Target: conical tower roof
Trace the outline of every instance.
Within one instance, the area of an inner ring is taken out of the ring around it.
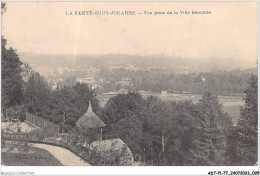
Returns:
[[[91,103],[89,100],[89,104],[87,112],[81,117],[80,117],[76,123],[76,124],[78,127],[91,128],[101,128],[105,126],[104,122],[94,113],[92,109]]]

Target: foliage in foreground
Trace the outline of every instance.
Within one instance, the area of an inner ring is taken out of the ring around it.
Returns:
[[[245,102],[245,106],[241,108],[241,114],[237,124],[232,130],[232,133],[228,137],[228,144],[227,155],[229,160],[228,164],[233,165],[253,165],[257,162],[258,150],[258,82],[256,76],[252,75],[248,82],[248,86],[245,92],[245,96],[244,98]]]
[[[228,115],[222,111],[222,106],[219,104],[217,96],[209,92],[205,93],[199,103],[195,104],[191,102],[164,102],[159,99],[153,97],[149,97],[144,100],[138,93],[130,93],[126,94],[120,94],[110,99],[102,112],[104,121],[108,124],[107,131],[109,131],[107,135],[116,134],[129,146],[134,155],[136,160],[152,160],[161,165],[167,163],[167,165],[224,165],[225,161],[225,154],[226,138],[232,126],[232,122]]]

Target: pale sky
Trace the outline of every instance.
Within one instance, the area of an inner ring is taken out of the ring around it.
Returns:
[[[7,10],[2,17],[2,34],[7,40],[8,44],[14,48],[19,52],[26,52],[50,54],[109,54],[114,53],[140,55],[144,55],[163,54],[173,56],[200,59],[232,58],[238,61],[247,61],[251,63],[256,63],[257,57],[257,2],[109,2],[111,3],[98,2],[7,2]],[[178,11],[179,15],[158,15],[112,16],[99,16],[95,15],[91,16],[66,16],[66,11],[82,11],[80,10],[119,11],[135,11],[139,13],[144,13],[144,11]],[[206,10],[211,11],[211,15],[181,15],[179,10]]]

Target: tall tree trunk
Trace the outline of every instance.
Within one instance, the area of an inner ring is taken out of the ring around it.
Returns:
[[[100,142],[102,139],[102,128],[100,128]]]
[[[63,130],[62,130],[64,134],[65,132],[65,117],[66,119],[65,115],[66,115],[64,111],[63,114]]]
[[[162,132],[162,153],[164,153],[165,147],[165,139],[164,132]]]

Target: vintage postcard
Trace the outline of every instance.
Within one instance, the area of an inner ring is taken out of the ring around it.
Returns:
[[[75,2],[7,1],[1,3],[1,175],[30,175],[53,174],[65,175],[96,174],[153,174],[246,175],[259,175],[258,160],[258,15],[258,2],[251,1],[239,2],[137,2],[91,2],[83,1]],[[108,166],[105,170],[90,166]],[[122,167],[118,170],[111,166],[133,166]],[[49,166],[47,170],[36,166]],[[75,166],[71,167],[51,167],[53,166]]]

